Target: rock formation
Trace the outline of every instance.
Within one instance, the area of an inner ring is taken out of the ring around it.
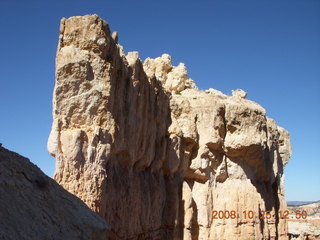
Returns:
[[[288,206],[289,215],[288,226],[288,232],[290,240],[320,240],[320,201],[302,205]]]
[[[32,239],[37,240],[59,240],[63,239],[74,240],[99,240],[106,239],[107,227],[104,221],[96,214],[89,209],[82,201],[66,191],[53,180],[41,172],[41,170],[34,165],[27,159],[0,146],[0,240],[28,240]]]
[[[54,178],[66,189],[79,197],[93,210],[106,219],[113,233],[112,239],[247,239],[287,239],[287,227],[285,221],[279,217],[278,211],[287,208],[284,196],[283,169],[291,154],[289,133],[266,116],[266,112],[260,105],[247,99],[244,91],[237,89],[231,97],[216,90],[200,91],[188,76],[185,65],[172,66],[171,57],[165,54],[155,59],[147,58],[142,64],[137,52],[124,53],[123,47],[118,44],[118,34],[110,32],[108,24],[96,15],[62,19],[56,62],[56,81],[53,100],[53,124],[48,143],[48,150],[57,160]],[[265,218],[262,211],[270,211],[270,219]],[[213,211],[221,211],[217,219]],[[250,211],[250,217],[245,215]]]

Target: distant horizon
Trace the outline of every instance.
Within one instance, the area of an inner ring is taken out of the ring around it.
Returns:
[[[286,200],[287,204],[289,202],[306,202],[311,203],[320,202],[320,200],[311,201],[307,201],[295,200]]]

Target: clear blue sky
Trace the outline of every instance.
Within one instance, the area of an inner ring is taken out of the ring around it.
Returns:
[[[320,161],[319,157],[320,141],[320,4],[320,0],[270,0],[172,1],[108,1],[60,0],[53,1],[33,0],[0,0],[0,72],[1,76],[0,97],[0,141],[4,146],[29,158],[49,176],[53,175],[55,160],[47,153],[46,144],[52,123],[51,105],[54,82],[54,68],[60,18],[95,13],[110,23],[111,31],[119,31],[119,41],[124,47],[126,52],[138,50],[143,61],[147,56],[156,57],[164,53],[172,55],[174,64],[185,62],[190,76],[202,90],[213,87],[230,95],[232,89],[241,88],[248,92],[248,98],[261,104],[267,111],[267,115],[276,120],[278,124],[290,131],[293,148],[293,155],[285,171],[287,200],[320,200]]]

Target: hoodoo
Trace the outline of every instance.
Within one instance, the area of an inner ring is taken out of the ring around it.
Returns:
[[[170,56],[166,54],[154,59],[148,58],[142,63],[137,52],[125,54],[117,33],[111,33],[107,22],[94,15],[62,19],[56,61],[56,80],[53,99],[53,122],[47,148],[57,161],[54,178],[63,187],[80,198],[93,210],[105,219],[112,231],[111,239],[201,239],[206,240],[239,239],[244,240],[287,239],[287,227],[279,212],[286,209],[283,168],[291,156],[291,147],[288,132],[277,125],[275,121],[267,117],[265,109],[256,103],[247,99],[244,90],[235,90],[231,97],[213,89],[201,92],[188,76],[186,66],[181,63],[177,66],[172,65]]]

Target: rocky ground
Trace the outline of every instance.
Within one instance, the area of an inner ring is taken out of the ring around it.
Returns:
[[[105,240],[107,235],[107,226],[104,221],[97,214],[92,211],[79,199],[65,190],[53,180],[45,175],[38,167],[31,163],[28,159],[21,156],[0,146],[0,240],[28,240],[32,239],[37,240],[59,240],[63,239],[74,240]]]
[[[307,240],[320,239],[320,201],[313,203],[304,205],[294,206],[287,206],[290,213],[288,221],[288,232],[291,239],[303,240]],[[305,215],[307,217],[301,217]],[[299,214],[302,213],[302,216]]]

